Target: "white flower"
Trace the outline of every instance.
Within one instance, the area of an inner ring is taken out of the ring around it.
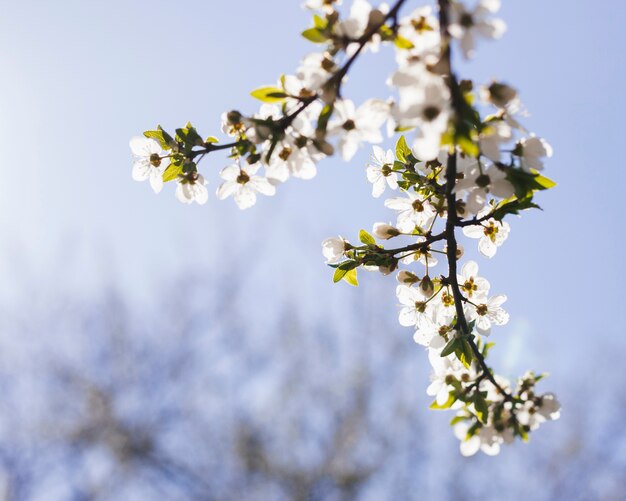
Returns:
[[[510,231],[510,225],[505,221],[498,221],[491,218],[477,225],[468,226],[463,228],[464,235],[470,238],[475,238],[479,239],[478,247],[480,252],[486,257],[491,258],[496,254],[497,248],[502,245],[507,238]],[[486,215],[491,211],[491,207],[487,207],[477,214],[477,217],[480,218]]]
[[[548,420],[554,420],[559,419],[561,406],[555,395],[552,393],[548,393],[540,396],[540,402],[538,408],[538,413]]]
[[[142,181],[149,179],[150,184],[155,193],[159,193],[162,190],[163,184],[162,176],[169,160],[162,158],[168,154],[166,153],[155,139],[136,136],[131,139],[129,143],[133,156],[133,161],[132,178],[136,181]]]
[[[465,57],[473,57],[475,50],[475,36],[480,35],[486,38],[497,39],[501,37],[506,30],[506,25],[502,20],[493,18],[486,17],[498,11],[500,7],[500,0],[481,0],[476,6],[473,11],[466,10],[466,6],[459,2],[452,3],[451,19],[451,23],[449,27],[449,33],[455,38],[459,39]]]
[[[446,403],[449,397],[449,393],[455,388],[446,382],[449,375],[457,379],[461,378],[462,374],[467,372],[461,362],[453,355],[446,357],[441,357],[439,351],[430,349],[428,353],[429,360],[432,365],[433,371],[430,376],[431,382],[426,391],[428,395],[436,397],[436,401],[438,405],[442,405]]]
[[[306,88],[317,91],[327,82],[331,75],[337,68],[335,61],[329,53],[326,52],[322,53],[312,53],[306,56],[301,62],[296,74],[302,81]]]
[[[229,196],[233,196],[236,203],[241,210],[246,209],[252,206],[256,203],[256,192],[269,196],[273,196],[277,189],[264,177],[255,175],[261,165],[257,163],[248,166],[244,169],[235,164],[226,167],[219,173],[224,181],[217,190],[217,195],[220,200],[223,200]]]
[[[474,167],[468,170],[463,173],[463,179],[458,180],[455,186],[455,192],[458,194],[467,194],[465,210],[472,214],[476,214],[483,210],[488,199],[489,194],[504,199],[513,196],[515,191],[511,182],[507,178],[506,170],[493,164],[481,168],[475,160],[473,163]]]
[[[288,114],[300,107],[302,103],[302,99],[310,98],[316,95],[315,94],[314,90],[308,87],[306,82],[298,76],[290,75],[284,75],[278,83],[289,97],[287,97],[284,104],[287,115]]]
[[[339,262],[343,259],[345,252],[349,247],[349,243],[341,237],[337,238],[333,237],[327,239],[322,242],[322,252],[326,260],[326,264],[335,264]]]
[[[413,65],[404,72],[400,71],[395,74],[393,78],[394,84],[399,86],[400,101],[395,109],[397,122],[405,126],[418,126],[418,134],[412,145],[416,157],[423,161],[433,160],[438,157],[441,147],[441,136],[447,129],[450,116],[450,93],[447,85],[441,77],[422,70],[420,65]],[[416,73],[412,75],[412,67],[418,68]]]
[[[448,310],[439,304],[418,317],[416,328],[413,338],[416,343],[430,348],[436,350],[442,349],[446,343],[446,338],[442,336],[447,334],[452,330],[449,326],[448,322],[453,318],[446,314],[446,321],[442,322],[440,319],[442,310]]]
[[[486,279],[478,276],[478,264],[474,261],[469,261],[464,264],[458,277],[458,283],[461,290],[469,300],[475,301],[478,298],[486,297],[489,291],[490,285]]]
[[[371,163],[366,170],[367,180],[373,184],[372,189],[372,195],[376,198],[380,197],[385,190],[387,185],[394,190],[398,188],[397,175],[392,170],[395,158],[393,151],[389,150],[385,151],[377,145],[373,146],[374,153],[371,158]]]
[[[333,5],[341,5],[342,0],[306,0],[302,7],[314,10],[320,10],[326,12],[333,12]]]
[[[494,120],[489,122],[485,130],[481,131],[479,142],[481,153],[483,155],[495,162],[499,162],[501,158],[501,154],[500,149],[501,145],[512,139],[512,131],[510,126],[505,120]]]
[[[420,291],[419,288],[411,287],[404,285],[398,285],[396,291],[397,298],[403,306],[399,313],[399,324],[406,327],[417,325],[418,319],[426,310],[429,306],[429,303],[426,303],[427,299]]]
[[[405,197],[399,197],[388,199],[384,202],[385,207],[389,208],[398,212],[397,219],[397,227],[403,233],[412,233],[415,227],[425,227],[429,225],[435,213],[429,202],[422,199],[417,193],[411,192],[405,192]]]
[[[523,169],[530,172],[531,169],[538,170],[543,170],[543,162],[541,159],[545,157],[550,158],[553,153],[552,147],[544,139],[531,135],[530,137],[522,139],[517,143],[516,154],[521,150],[520,154],[521,160],[521,165]]]
[[[206,186],[207,182],[201,174],[193,173],[186,176],[179,176],[176,192],[176,196],[179,201],[186,204],[192,204],[194,201],[200,205],[205,204],[208,200],[208,192]]]
[[[353,0],[349,15],[336,25],[335,30],[337,35],[356,41],[365,34],[368,27],[382,22],[384,18],[384,12],[388,11],[388,6],[385,4],[381,4],[379,9],[374,9],[367,0]],[[379,34],[374,34],[365,47],[373,52],[377,52],[380,45],[381,38]],[[346,49],[346,54],[349,56],[353,55],[358,48],[359,43],[350,43]]]
[[[429,5],[417,9],[409,15],[402,18],[399,23],[398,35],[407,40],[414,46],[410,49],[403,49],[398,51],[398,57],[410,58],[421,59],[427,58],[440,50],[440,44],[439,23],[436,17],[432,15],[432,9]]]
[[[329,125],[328,134],[339,136],[339,148],[345,161],[350,161],[363,141],[371,143],[380,143],[383,139],[380,128],[387,118],[389,105],[382,100],[370,99],[356,109],[352,101],[344,99],[336,102],[334,108],[335,116]]]
[[[490,298],[485,302],[477,303],[475,308],[468,308],[468,320],[476,320],[476,328],[479,333],[488,336],[490,332],[492,324],[500,326],[508,323],[509,319],[509,315],[501,306],[508,298],[504,295],[497,295]]]
[[[242,135],[246,130],[246,126],[240,113],[233,111],[228,112],[224,112],[221,116],[221,128],[222,132],[232,137],[236,137]]]

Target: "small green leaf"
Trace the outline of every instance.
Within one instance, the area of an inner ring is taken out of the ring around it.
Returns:
[[[454,403],[456,400],[456,398],[452,392],[451,394],[450,392],[448,400],[444,403],[445,404],[439,405],[436,400],[428,407],[431,409],[438,410],[442,410],[450,408]]]
[[[460,339],[455,337],[449,341],[444,347],[440,355],[441,357],[445,357],[455,352],[455,351],[460,340]]]
[[[219,141],[216,137],[212,136],[209,136],[205,141],[205,143],[218,143]]]
[[[347,260],[337,265],[333,278],[333,281],[336,283],[345,278],[350,272],[355,270],[360,264],[353,260]],[[356,280],[356,271],[353,276],[355,282]]]
[[[467,368],[469,368],[473,359],[473,351],[471,346],[469,342],[466,338],[461,338],[455,350],[455,354],[461,363]]]
[[[263,102],[270,103],[274,103],[283,102],[287,96],[287,95],[283,90],[276,87],[272,87],[268,86],[259,88],[251,92],[251,96]]]
[[[160,125],[158,125],[157,130],[147,131],[143,132],[145,137],[155,139],[160,145],[164,150],[171,150],[171,144],[174,142],[172,137],[168,133],[164,131]]]
[[[313,19],[314,21],[314,27],[320,30],[323,30],[327,28],[328,24],[328,20],[316,14],[315,14]]]
[[[355,269],[351,269],[353,270],[349,270],[344,276],[343,279],[349,284],[355,287],[358,287],[357,270]]]
[[[326,104],[320,113],[319,118],[318,116],[317,130],[322,131],[326,131],[329,120],[333,113],[334,109],[334,105],[330,104]]]
[[[163,176],[163,182],[168,182],[177,179],[179,175],[183,173],[183,168],[182,164],[177,165],[175,164],[170,164],[163,173],[162,178]]]
[[[536,178],[535,177],[535,182],[543,188],[540,189],[550,189],[556,186],[558,184],[557,183],[550,179],[542,175],[538,174]]]
[[[325,43],[328,39],[326,35],[319,29],[314,27],[315,28],[310,28],[302,32],[302,36],[306,39],[314,43]]]
[[[405,38],[400,36],[397,36],[394,40],[394,42],[395,46],[401,49],[410,49],[414,48],[414,44],[412,42]]]
[[[476,396],[474,401],[474,405],[476,412],[477,416],[481,422],[486,424],[488,419],[489,412],[489,408],[487,403],[483,395],[479,391]]]
[[[396,147],[396,156],[399,161],[403,163],[407,163],[409,157],[412,153],[412,151],[407,145],[405,137],[401,136],[397,142]]]
[[[468,419],[464,416],[456,416],[450,421],[450,425],[452,426]]]
[[[462,151],[467,155],[474,157],[478,157],[480,151],[478,146],[475,142],[468,138],[463,136],[459,136],[461,137],[457,137],[457,142]]]
[[[366,231],[362,229],[359,233],[359,238],[362,243],[366,245],[376,245],[376,240]]]

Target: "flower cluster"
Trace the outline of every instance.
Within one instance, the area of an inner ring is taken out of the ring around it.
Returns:
[[[242,210],[255,204],[258,194],[270,196],[291,177],[309,180],[316,175],[318,162],[336,153],[349,162],[364,143],[373,145],[373,155],[365,173],[374,197],[379,198],[388,190],[394,192],[383,204],[395,213],[395,223],[376,223],[371,234],[361,229],[359,246],[339,237],[322,242],[327,264],[335,269],[334,280],[358,285],[357,269],[377,270],[386,275],[397,271],[400,325],[413,328],[415,341],[427,348],[434,372],[428,394],[435,396],[434,409],[452,408],[458,412],[453,421],[464,455],[476,452],[496,453],[501,443],[508,443],[516,436],[524,438],[543,421],[558,418],[558,403],[552,394],[536,395],[533,386],[542,377],[528,373],[513,389],[508,381],[494,374],[485,361],[490,345],[483,342],[493,326],[505,326],[509,318],[503,307],[507,296],[490,293],[490,283],[478,274],[478,264],[472,260],[459,265],[464,249],[457,243],[457,230],[478,241],[478,252],[491,259],[511,232],[505,217],[535,207],[534,194],[555,184],[540,173],[545,159],[553,154],[548,142],[527,131],[520,121],[526,114],[515,88],[498,80],[482,84],[457,78],[452,66],[452,51],[458,48],[466,58],[474,57],[478,38],[499,39],[507,28],[502,20],[495,18],[500,0],[481,0],[471,8],[457,0],[438,0],[438,9],[421,7],[402,15],[406,0],[374,7],[366,0],[354,0],[346,16],[339,13],[337,0],[308,0],[304,7],[314,11],[312,26],[301,34],[322,49],[305,56],[293,74],[280,76],[276,84],[255,89],[251,95],[263,102],[258,111],[247,116],[235,110],[222,114],[221,132],[232,139],[222,144],[213,136],[204,139],[190,123],[170,134],[160,127],[130,141],[134,160],[133,179],[148,180],[156,193],[166,182],[177,181],[176,197],[184,203],[207,202],[207,180],[197,172],[200,161],[209,154],[223,149],[230,153],[230,164],[221,171],[222,184],[216,188],[219,200],[232,196]],[[365,52],[379,52],[382,46],[393,47],[397,67],[387,79],[391,94],[356,104],[343,95],[343,84],[353,64]],[[378,145],[400,132],[394,152]],[[404,240],[400,247],[386,248],[377,241]],[[446,261],[447,270],[435,272],[439,260]]]

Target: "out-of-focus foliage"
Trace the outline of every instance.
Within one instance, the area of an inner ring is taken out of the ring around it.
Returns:
[[[355,299],[332,319],[321,305],[318,320],[310,316],[317,306],[284,303],[282,316],[273,322],[257,316],[236,281],[196,274],[194,279],[185,278],[158,291],[151,312],[130,307],[125,297],[112,290],[98,299],[59,298],[55,306],[25,303],[15,314],[4,314],[0,344],[0,483],[4,500],[222,499],[367,499],[496,500],[505,488],[509,499],[623,499],[626,487],[626,440],[621,428],[626,412],[626,392],[604,394],[581,380],[572,379],[571,393],[565,393],[573,418],[564,420],[564,427],[538,434],[531,446],[506,451],[506,461],[494,462],[487,457],[461,458],[440,417],[427,412],[428,400],[419,383],[429,366],[425,357],[393,322],[372,317],[373,305],[384,291],[372,286],[370,299]],[[592,414],[576,408],[576,401],[597,407]]]

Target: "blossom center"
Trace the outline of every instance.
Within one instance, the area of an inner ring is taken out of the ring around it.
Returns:
[[[249,176],[245,171],[241,171],[236,180],[236,182],[243,185],[249,182],[250,181],[250,177]]]
[[[428,23],[425,17],[421,15],[418,19],[414,19],[410,21],[414,29],[419,33],[421,33],[425,31],[432,31],[433,29]]]
[[[490,240],[495,241],[496,236],[498,232],[498,229],[493,222],[490,222],[489,225],[484,228],[484,235],[490,238]]]
[[[465,28],[470,28],[474,25],[474,21],[472,15],[466,12],[461,15],[459,22],[459,24]]]
[[[483,316],[487,315],[488,311],[488,308],[486,304],[481,304],[477,306],[476,310],[478,315]]]
[[[279,155],[278,155],[281,160],[286,161],[290,156],[292,152],[292,149],[288,147],[284,147],[280,152]]]
[[[463,284],[462,288],[469,294],[470,298],[477,289],[477,287],[472,276]]]
[[[350,131],[355,129],[356,127],[354,120],[350,119],[343,124],[343,129],[347,131]]]
[[[152,153],[149,158],[150,164],[154,166],[155,167],[159,167],[161,163],[161,157],[156,153]]]
[[[441,112],[440,108],[432,105],[430,106],[425,107],[422,113],[423,116],[426,121],[432,121],[436,118],[438,117]]]
[[[415,212],[423,212],[424,210],[424,204],[419,200],[415,200],[412,204],[412,208],[413,208]]]
[[[446,292],[445,291],[442,295],[442,302],[444,306],[448,307],[453,305],[454,303],[453,297],[449,294]]]

